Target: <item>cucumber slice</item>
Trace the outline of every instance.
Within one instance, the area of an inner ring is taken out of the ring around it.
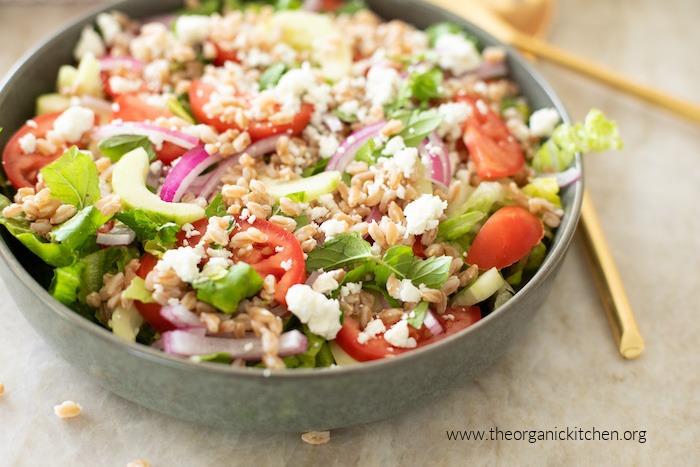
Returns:
[[[38,115],[66,110],[70,105],[70,98],[58,93],[49,93],[41,95],[37,98],[35,111],[37,116]]]
[[[59,69],[58,73],[57,78],[56,90],[60,93],[65,95],[69,95],[73,93],[74,89],[74,85],[78,71],[77,68],[70,65],[62,65]]]
[[[303,201],[306,202],[314,200],[325,194],[332,193],[336,190],[341,177],[340,171],[326,171],[315,175],[308,177],[281,183],[273,180],[264,180],[268,193],[276,200],[282,197],[295,193],[304,192],[304,197]]]
[[[149,168],[149,158],[144,148],[136,148],[123,156],[114,166],[112,177],[112,184],[114,192],[120,196],[124,206],[156,213],[167,219],[181,225],[194,222],[205,217],[205,210],[196,204],[188,203],[171,203],[164,201],[154,193],[150,192],[146,186],[146,179]]]
[[[103,85],[101,77],[101,73],[100,62],[93,54],[88,52],[81,59],[77,69],[77,73],[75,77],[73,90],[77,96],[89,95],[99,98],[104,97],[103,90]]]
[[[361,363],[356,360],[348,354],[334,341],[328,341],[329,348],[335,360],[336,365],[341,366],[346,366],[357,365]]]
[[[109,321],[108,325],[117,336],[130,341],[135,342],[137,336],[140,328],[144,321],[142,317],[136,308],[134,306],[127,308],[117,307]]]
[[[472,306],[485,300],[498,291],[506,282],[498,269],[494,267],[488,270],[482,274],[468,286],[457,293],[451,301],[451,305],[462,306]]]

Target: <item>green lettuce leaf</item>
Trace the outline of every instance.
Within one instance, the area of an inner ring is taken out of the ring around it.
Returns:
[[[95,241],[97,230],[109,220],[112,216],[104,216],[98,209],[93,206],[87,206],[70,219],[52,230],[50,234],[51,239],[70,249],[79,249],[89,241]]]
[[[237,308],[240,301],[255,295],[262,289],[263,281],[259,274],[250,266],[243,262],[238,262],[229,268],[227,273],[223,277],[194,283],[193,286],[197,291],[197,298],[202,301],[211,305],[219,309],[225,313],[233,313]]]
[[[103,155],[109,158],[113,162],[117,162],[125,154],[132,150],[140,147],[144,149],[149,156],[149,160],[153,161],[156,157],[153,145],[147,136],[137,135],[116,135],[100,142],[98,146]]]

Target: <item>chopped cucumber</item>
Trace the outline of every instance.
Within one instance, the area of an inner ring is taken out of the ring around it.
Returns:
[[[451,305],[462,306],[471,306],[481,302],[492,296],[495,293],[506,283],[498,269],[494,267],[484,272],[475,280],[469,285],[456,294],[451,301]]]
[[[334,358],[336,365],[341,366],[348,366],[360,364],[360,362],[356,360],[348,354],[334,341],[328,341],[329,348]]]
[[[70,65],[62,65],[59,69],[57,77],[57,81],[56,88],[59,94],[69,95],[73,93],[74,84],[78,73],[78,69]]]
[[[93,54],[88,52],[82,57],[78,66],[73,88],[75,95],[81,96],[86,95],[103,98],[103,85],[101,77],[101,69],[99,60]]]
[[[286,182],[276,182],[272,180],[264,180],[268,193],[276,200],[282,197],[297,193],[303,192],[305,202],[314,200],[327,193],[332,193],[336,190],[341,177],[340,171],[326,171],[309,177],[303,178]]]
[[[205,217],[205,210],[196,204],[188,203],[171,203],[164,201],[155,194],[149,191],[146,185],[146,179],[149,168],[149,157],[145,150],[140,147],[125,154],[114,166],[112,177],[112,184],[114,192],[120,196],[124,206],[156,213],[180,225],[193,222]]]
[[[36,103],[36,110],[35,108],[36,115],[40,115],[50,113],[66,110],[70,105],[70,98],[64,95],[57,93],[49,93],[38,96]]]
[[[112,330],[115,335],[124,339],[135,342],[137,336],[140,328],[144,321],[138,310],[134,306],[127,308],[117,307],[109,320],[108,325]]]

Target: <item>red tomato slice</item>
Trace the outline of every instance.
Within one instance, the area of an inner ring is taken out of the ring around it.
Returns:
[[[469,153],[470,158],[476,167],[478,176],[484,180],[493,180],[517,174],[523,167],[525,163],[523,150],[519,142],[511,134],[505,124],[496,113],[489,109],[487,113],[482,113],[476,103],[479,99],[474,96],[460,96],[455,99],[459,102],[465,102],[469,104],[472,110],[470,115],[464,123],[464,132],[463,139]]]
[[[465,261],[469,264],[477,264],[481,270],[486,270],[494,267],[501,269],[511,265],[523,258],[544,237],[544,228],[542,222],[526,209],[516,206],[507,206],[499,209],[486,221],[477,234],[467,254]]]
[[[313,106],[306,103],[302,103],[300,110],[294,117],[291,123],[274,125],[268,121],[251,121],[246,129],[239,128],[235,123],[224,122],[218,117],[209,117],[203,109],[204,105],[208,103],[211,95],[214,90],[214,86],[199,80],[192,81],[189,91],[189,98],[193,115],[197,121],[213,126],[218,132],[223,132],[229,129],[247,130],[250,135],[252,141],[257,141],[277,134],[286,133],[292,135],[296,135],[300,134],[310,121],[313,111]]]
[[[251,223],[246,220],[237,219],[237,224],[232,234],[245,231],[253,227],[257,228],[267,236],[267,241],[260,243],[256,243],[251,251],[238,259],[247,263],[259,274],[264,277],[270,274],[274,275],[277,280],[275,298],[279,303],[286,305],[286,294],[289,288],[293,285],[305,282],[306,276],[304,254],[298,241],[291,233],[268,221],[261,219],[256,219]],[[157,303],[143,303],[135,300],[135,304],[145,321],[161,333],[173,329],[172,325],[159,314],[161,306]],[[193,224],[193,228],[201,234],[187,238],[184,231],[180,231],[177,236],[179,246],[186,245],[196,245],[207,228],[208,219],[201,219]],[[144,279],[157,263],[157,258],[147,253],[143,255],[137,275]],[[289,266],[285,268],[282,263]]]
[[[343,322],[343,326],[335,338],[335,342],[349,355],[357,361],[367,361],[381,359],[391,355],[397,355],[413,349],[397,348],[390,345],[382,335],[369,339],[364,345],[357,341],[360,330],[358,325],[351,317],[346,317]],[[416,339],[418,349],[451,335],[467,327],[481,319],[481,312],[479,306],[464,307],[454,306],[448,308],[444,314],[440,315],[435,314],[436,318],[445,328],[445,332],[438,335],[433,335],[424,326],[418,331],[409,326],[410,335]]]
[[[62,111],[57,112],[40,115],[31,120],[37,124],[34,125],[25,124],[14,134],[8,142],[3,151],[2,158],[2,163],[4,171],[8,179],[15,188],[26,187],[33,187],[36,183],[39,170],[59,157],[64,153],[62,149],[53,154],[49,155],[44,155],[37,151],[30,154],[25,154],[22,150],[19,142],[21,138],[27,134],[32,133],[38,138],[43,138],[49,130],[53,128],[54,121],[62,114]]]
[[[236,63],[241,63],[237,56],[238,50],[233,50],[227,49],[223,47],[218,43],[214,43],[216,50],[216,55],[212,61],[213,64],[217,66],[222,66],[228,61]]]
[[[170,118],[174,116],[170,111],[154,107],[147,104],[137,96],[132,94],[122,94],[115,97],[114,101],[116,105],[113,114],[113,119],[120,119],[126,122],[142,122],[148,120],[154,120],[160,117]],[[160,149],[154,148],[157,154],[158,159],[167,164],[187,153],[186,149],[169,142],[163,142]]]

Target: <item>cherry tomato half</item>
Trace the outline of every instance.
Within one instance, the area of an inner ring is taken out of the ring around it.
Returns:
[[[494,267],[501,269],[515,263],[526,255],[544,237],[544,228],[542,222],[526,209],[518,206],[507,206],[499,209],[486,221],[477,234],[468,251],[465,261],[469,264],[477,264],[481,270],[486,270]]]

